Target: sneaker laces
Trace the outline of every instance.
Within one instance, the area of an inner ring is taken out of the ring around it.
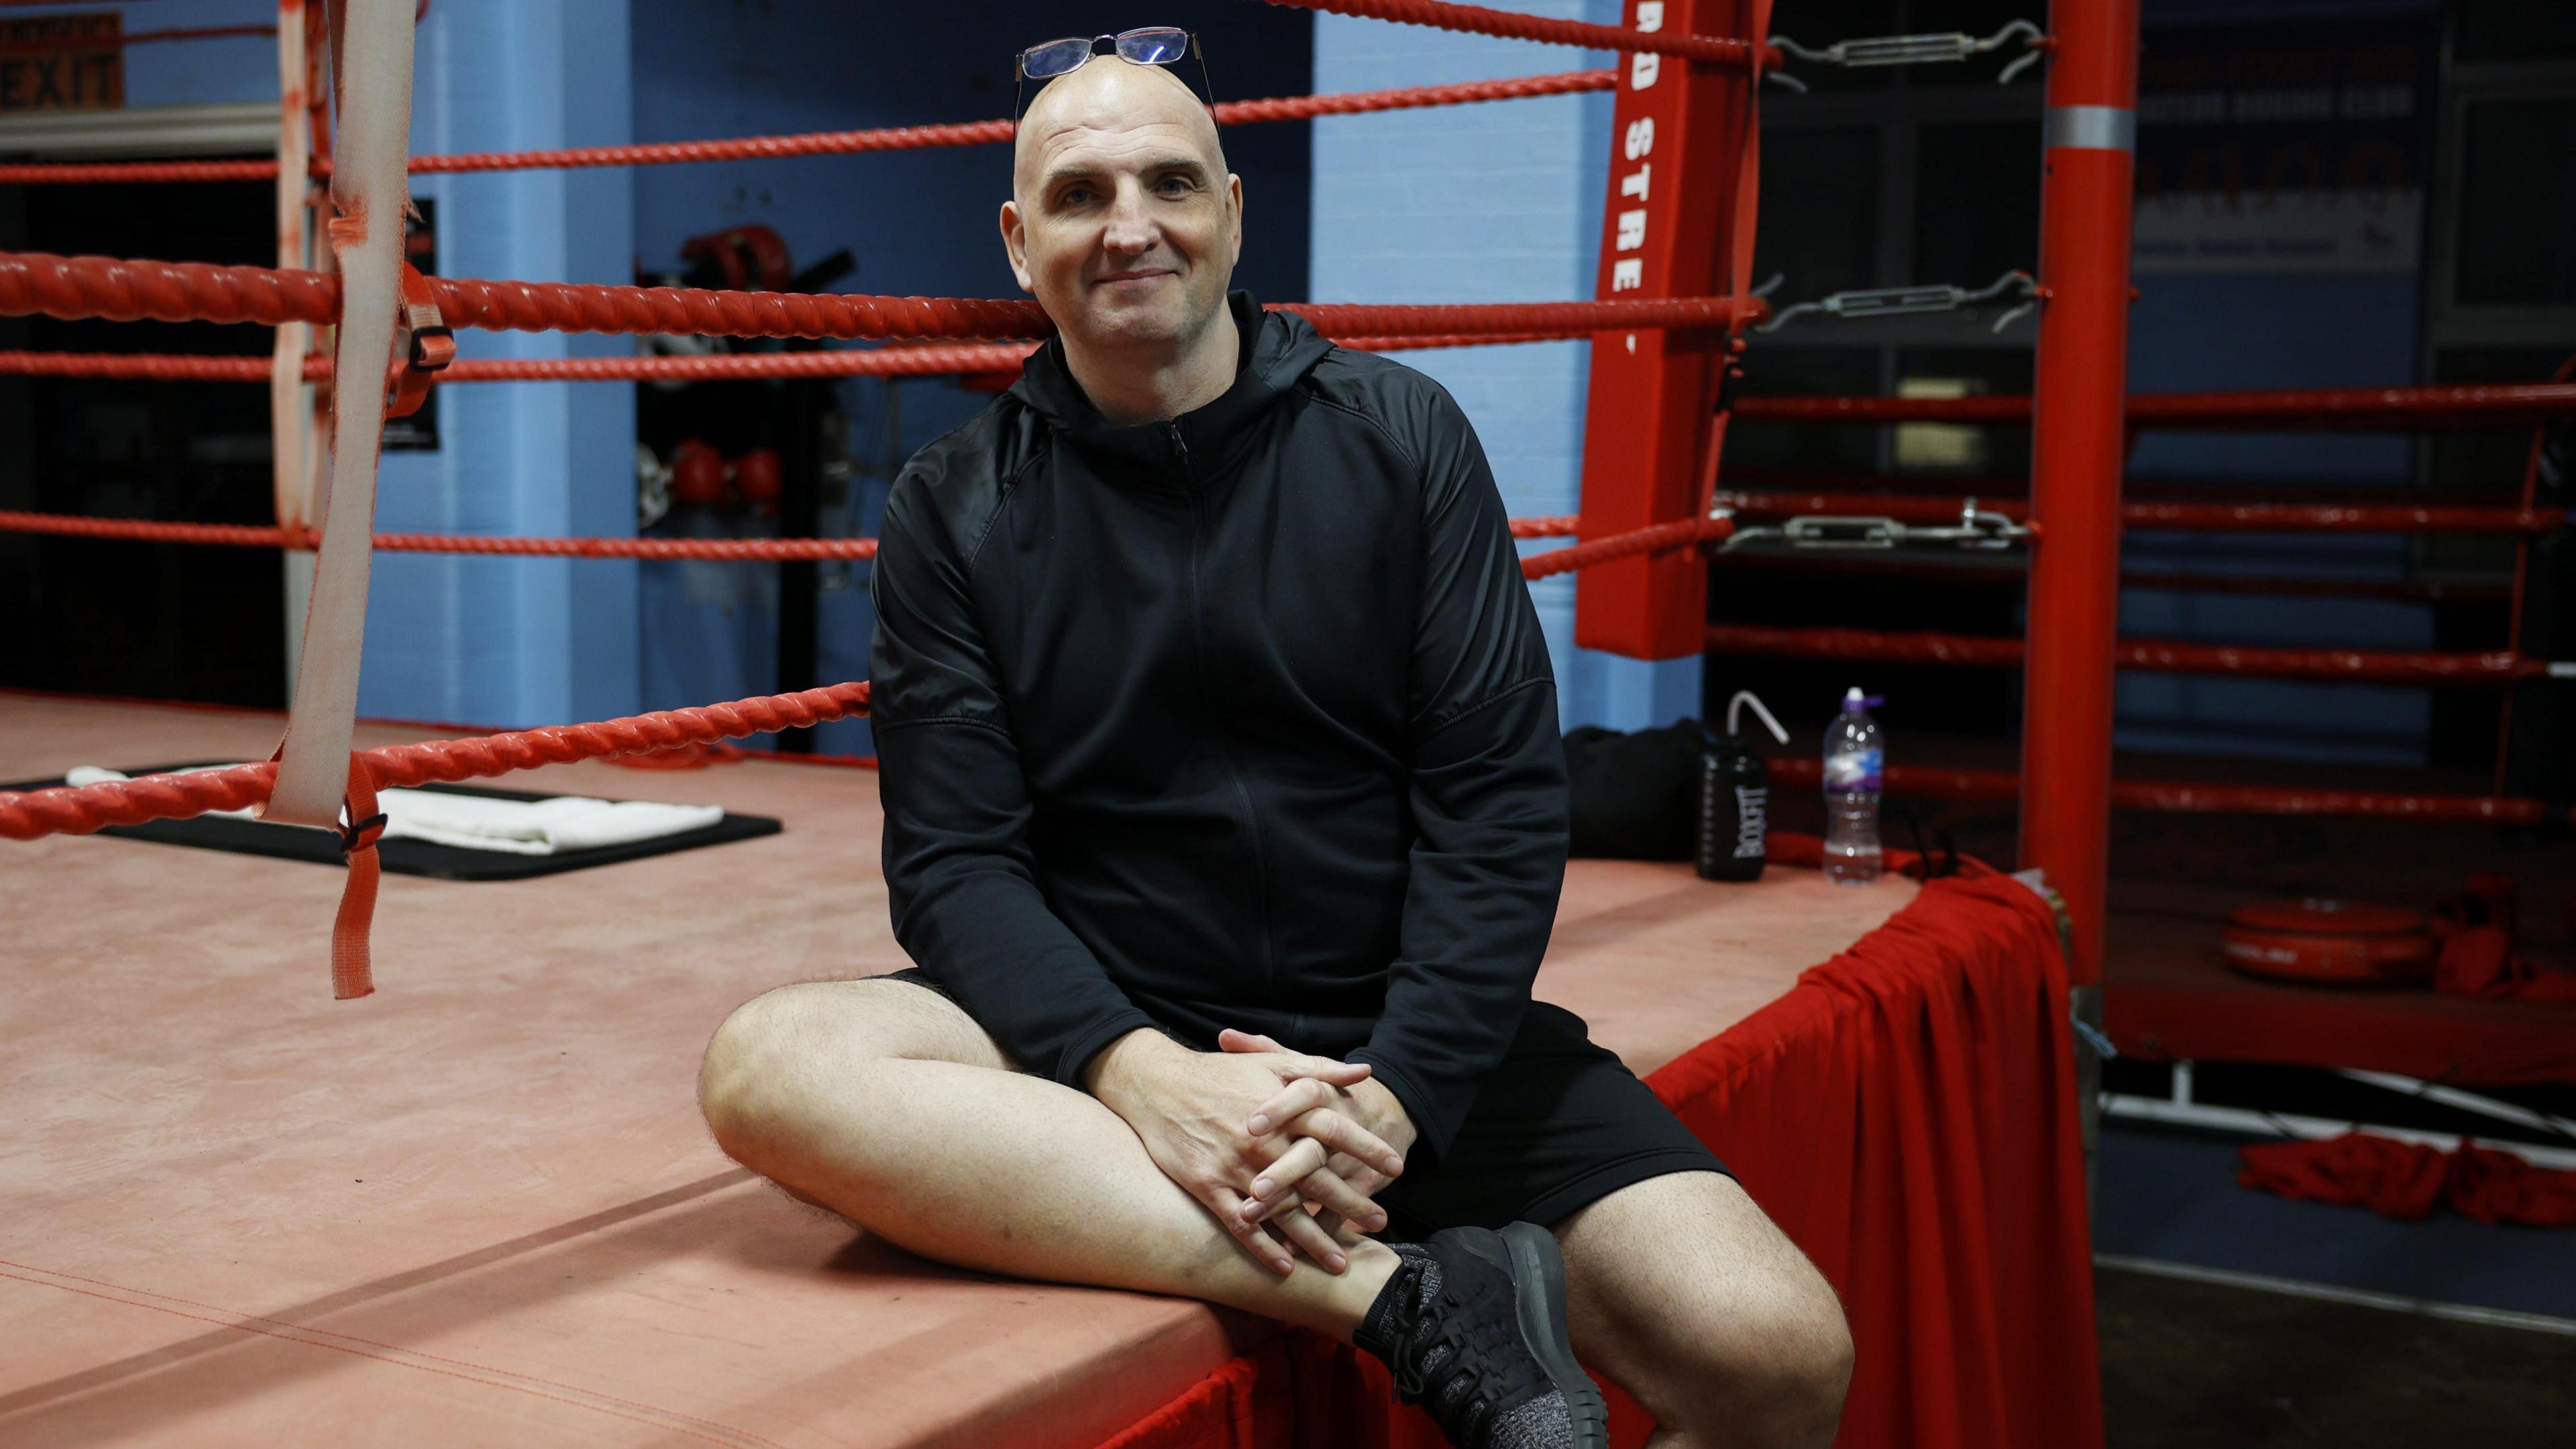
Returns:
[[[1501,1408],[1547,1392],[1552,1387],[1534,1356],[1519,1348],[1516,1315],[1506,1302],[1497,1315],[1492,1302],[1498,1296],[1490,1279],[1478,1274],[1482,1291],[1460,1290],[1458,1272],[1444,1272],[1436,1299],[1399,1340],[1391,1364],[1402,1403],[1428,1403],[1455,1443],[1474,1444]],[[1515,1335],[1506,1346],[1474,1331],[1498,1317]],[[1421,1268],[1411,1261],[1397,1271],[1414,1275],[1402,1285],[1408,1293],[1415,1291]]]

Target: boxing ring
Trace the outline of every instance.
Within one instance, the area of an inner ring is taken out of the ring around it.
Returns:
[[[870,557],[872,539],[523,538],[371,533],[376,430],[434,387],[490,381],[1009,373],[1048,324],[1033,303],[484,281],[412,273],[388,242],[406,171],[649,164],[1006,142],[1008,122],[506,155],[404,155],[410,6],[282,4],[280,160],[0,166],[0,183],[275,178],[281,199],[279,268],[0,254],[0,314],[274,326],[273,360],[0,353],[7,372],[271,385],[278,522],[263,528],[0,512],[0,531],[319,551],[302,665],[288,716],[0,695],[0,775],[35,779],[82,762],[268,757],[205,773],[0,794],[10,952],[8,1107],[35,1147],[7,1159],[0,1424],[11,1442],[250,1442],[316,1436],[483,1442],[1141,1446],[1437,1443],[1427,1418],[1395,1407],[1383,1371],[1347,1348],[1190,1302],[988,1279],[917,1261],[785,1199],[717,1154],[695,1116],[689,1065],[730,1006],[780,980],[865,975],[905,965],[885,925],[873,774],[762,757],[635,777],[609,760],[710,759],[723,739],[866,714],[865,683],[513,734],[443,739],[355,719],[356,630],[371,550],[769,562]],[[2082,914],[1981,865],[1917,884],[1906,852],[1870,891],[1826,887],[1812,839],[1778,836],[1762,883],[1722,887],[1661,864],[1574,862],[1538,994],[1575,1010],[1717,1151],[1842,1293],[1860,1350],[1843,1445],[2092,1443],[2101,1437],[2067,965]],[[1765,0],[1632,2],[1626,27],[1583,26],[1425,0],[1270,0],[1304,8],[1618,51],[1619,68],[1528,80],[1220,105],[1228,124],[1613,89],[1623,149],[1609,218],[1597,301],[1453,306],[1291,306],[1345,346],[1384,349],[1590,338],[1595,362],[1582,516],[1515,520],[1531,578],[1577,573],[1582,640],[1645,655],[1703,644],[1687,607],[1740,514],[1717,490],[1728,376],[1765,305],[1747,289]],[[546,881],[378,882],[375,791],[533,770],[539,787],[764,811],[794,833]],[[490,361],[458,355],[457,329],[864,339],[880,346],[785,354]],[[77,835],[244,807],[337,834],[345,874]],[[330,908],[332,1001],[308,975]],[[1649,150],[1662,172],[1718,178],[1691,189],[1636,180]],[[1617,1442],[1641,1442],[1643,1414],[1613,1392]]]

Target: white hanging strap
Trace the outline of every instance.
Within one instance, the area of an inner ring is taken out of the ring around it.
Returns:
[[[323,529],[285,741],[266,819],[337,829],[349,781],[350,755],[369,578],[378,456],[386,399],[380,380],[393,356],[402,285],[414,23],[413,0],[330,0],[334,89],[339,105],[331,192],[336,213],[327,230],[343,278],[341,316],[337,332],[330,486],[320,508]]]
[[[1785,746],[1789,743],[1788,733],[1755,695],[1749,691],[1738,691],[1730,701],[1726,721],[1727,732],[1731,737],[1738,733],[1739,710],[1748,703],[1773,735],[1778,743]]]

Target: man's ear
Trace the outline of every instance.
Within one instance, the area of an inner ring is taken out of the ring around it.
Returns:
[[[1244,208],[1242,183],[1239,174],[1228,173],[1227,186],[1232,220],[1230,242],[1231,258],[1229,267],[1239,262],[1242,248]]]
[[[1007,200],[1000,206],[999,225],[1008,260],[1017,282],[1024,292],[1035,293],[1032,277],[1027,265],[1025,227],[1024,220],[1014,200]]]

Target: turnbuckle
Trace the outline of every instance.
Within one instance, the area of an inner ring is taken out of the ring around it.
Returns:
[[[1962,33],[1924,34],[1844,40],[1822,48],[1807,47],[1783,35],[1772,34],[1769,42],[1787,55],[1808,63],[1857,68],[1911,64],[1960,62],[1978,54],[1992,52],[2020,38],[2026,50],[2007,65],[1997,77],[1997,84],[2006,84],[2037,60],[2050,45],[2044,31],[2034,22],[2025,19],[2012,21],[1994,34],[1981,39]],[[1800,93],[1809,87],[1785,71],[1773,70],[1769,78]]]
[[[1972,551],[1996,551],[2010,548],[2036,536],[2036,530],[2001,513],[1979,509],[1974,497],[1964,500],[1959,523],[1945,526],[1911,525],[1885,516],[1810,515],[1791,518],[1779,525],[1738,528],[1716,548],[1723,553],[1753,539],[1778,542],[1797,548],[1825,550],[1886,550],[1915,545],[1944,545]],[[1733,509],[1720,509],[1712,516],[1732,516]]]
[[[1951,312],[2012,296],[2019,300],[1996,319],[1993,330],[1999,334],[2006,326],[2035,307],[2039,292],[2035,279],[2027,272],[2013,269],[1986,287],[1972,290],[1948,283],[1847,291],[1785,307],[1752,330],[1768,334],[1797,316],[1816,313],[1852,319]],[[1780,279],[1776,277],[1757,291],[1757,296],[1773,288]]]

